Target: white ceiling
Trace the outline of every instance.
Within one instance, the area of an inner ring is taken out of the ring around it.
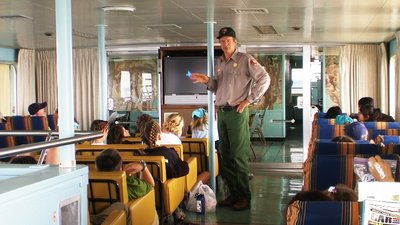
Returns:
[[[308,43],[321,45],[351,43],[376,43],[391,40],[396,30],[400,29],[400,0],[225,0],[132,0],[128,1],[108,0],[72,0],[72,10],[73,46],[78,47],[97,46],[97,24],[106,24],[106,46],[153,45],[180,45],[206,43],[207,26],[205,22],[215,22],[214,33],[215,37],[221,27],[230,26],[235,29],[240,42],[244,44],[291,44]],[[0,0],[0,47],[39,49],[48,49],[55,48],[56,29],[55,24],[55,0]],[[112,5],[117,6],[134,6],[137,10],[133,13],[121,12],[105,13],[100,7]],[[253,26],[273,25],[278,35],[260,35]],[[235,13],[233,9],[241,9],[266,8],[270,13]],[[181,28],[172,28],[148,29],[146,25],[160,25],[163,24],[174,24]],[[15,16],[22,15],[29,19],[4,19],[5,16]],[[293,26],[301,29],[294,31]],[[54,34],[46,37],[45,33]]]

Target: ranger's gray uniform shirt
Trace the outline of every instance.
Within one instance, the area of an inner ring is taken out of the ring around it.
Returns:
[[[251,103],[260,98],[267,90],[270,84],[270,77],[263,67],[249,54],[238,52],[236,48],[235,53],[226,61],[223,54],[216,65],[214,77],[210,77],[209,81],[206,84],[208,89],[213,92],[216,92],[216,99],[215,106],[222,106],[226,105],[235,106],[247,99]]]

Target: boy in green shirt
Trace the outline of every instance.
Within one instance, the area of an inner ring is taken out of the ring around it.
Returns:
[[[130,163],[122,167],[122,159],[118,151],[114,149],[106,149],[99,154],[96,158],[95,162],[97,171],[116,171],[123,170],[127,173],[127,178],[128,194],[129,200],[135,199],[143,196],[149,192],[153,188],[155,184],[154,180],[144,161]],[[142,172],[142,179],[141,179],[133,175],[139,172]]]

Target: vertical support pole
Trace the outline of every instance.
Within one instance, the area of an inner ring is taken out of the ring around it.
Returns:
[[[308,145],[310,140],[311,128],[312,123],[310,114],[311,112],[311,86],[310,84],[312,71],[311,70],[311,46],[307,45],[304,45],[303,48],[303,104],[303,153],[304,161],[306,160],[308,153]]]
[[[99,69],[99,86],[100,84],[99,91],[99,114],[100,112],[99,118],[103,120],[107,120],[108,119],[107,110],[107,99],[108,95],[107,78],[107,73],[108,69],[107,62],[107,58],[105,44],[105,29],[106,25],[102,24],[98,25],[97,24],[98,40],[98,47]]]
[[[74,104],[73,73],[72,48],[71,2],[71,0],[55,0],[56,10],[56,42],[58,86],[59,118],[59,137],[60,139],[74,136]],[[74,145],[60,146],[60,167],[75,167],[75,149]]]
[[[208,91],[208,111],[209,115],[208,118],[209,130],[208,134],[209,144],[209,152],[210,182],[210,187],[216,192],[216,181],[215,177],[216,173],[215,168],[215,149],[214,128],[215,114],[214,95],[212,91]],[[214,76],[214,22],[207,22],[207,73],[210,77]]]

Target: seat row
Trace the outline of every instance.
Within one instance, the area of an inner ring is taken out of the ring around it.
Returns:
[[[123,144],[101,145],[90,145],[82,144],[76,146],[76,160],[78,164],[85,164],[89,166],[90,172],[94,171],[95,159],[100,152],[105,149],[111,148],[119,150],[124,164],[135,162],[142,160],[146,161],[148,167],[156,182],[155,190],[156,194],[154,203],[157,207],[160,213],[160,221],[172,214],[183,200],[186,192],[190,191],[197,181],[197,159],[193,157],[187,159],[189,166],[189,174],[183,177],[167,179],[166,173],[165,158],[162,156],[139,156],[133,152],[143,149],[143,145],[139,144]],[[177,151],[179,156],[183,159],[183,154],[182,145],[172,145],[167,147],[173,148]],[[102,172],[107,174],[109,172]]]
[[[208,138],[181,138],[183,150],[183,156],[185,160],[191,157],[197,157],[198,179],[207,184],[209,181],[210,177],[209,156],[210,158],[209,143]],[[219,172],[219,162],[218,153],[214,151],[215,167],[215,176],[218,176]],[[141,138],[137,137],[124,138],[124,140],[130,141],[132,143],[141,144],[142,142]]]
[[[395,180],[399,181],[400,167],[399,144],[391,144],[386,146],[364,143],[332,142],[331,139],[340,135],[344,135],[344,125],[335,125],[335,121],[331,119],[320,119],[320,114],[316,114],[312,127],[312,133],[309,145],[308,154],[303,169],[303,191],[313,190],[324,191],[330,187],[339,184],[344,184],[353,189],[357,186],[357,176],[355,173],[355,157],[368,158],[372,156],[379,155],[384,159],[394,160],[396,165],[394,176]],[[329,201],[325,202],[315,201],[296,201],[288,207],[287,214],[287,224],[293,225],[322,224],[343,224],[347,225],[360,224],[360,215],[361,203],[357,202]],[[384,135],[399,135],[400,131],[400,122],[367,122],[365,124],[369,130],[370,138],[379,134]]]
[[[56,123],[54,115],[48,115],[47,117],[35,116],[17,116],[5,117],[5,122],[0,123],[0,130],[9,131],[32,131],[36,130],[43,131],[56,130]],[[0,136],[0,148],[17,146],[18,145],[26,144],[44,141],[46,138],[46,136]]]
[[[91,170],[89,173],[88,198],[89,214],[94,215],[103,211],[112,204],[116,202],[120,202],[126,205],[129,211],[132,225],[151,225],[156,218],[157,220],[155,204],[155,190],[153,189],[144,196],[128,202],[127,184],[125,171],[121,171],[99,172]],[[128,216],[124,210],[115,210],[110,214],[102,224],[127,224]]]

